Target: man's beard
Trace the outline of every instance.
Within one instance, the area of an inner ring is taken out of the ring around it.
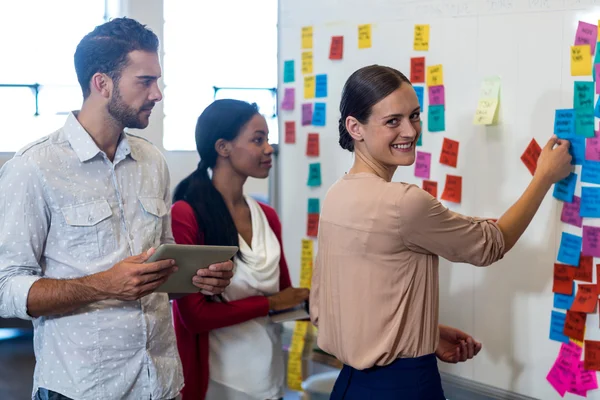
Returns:
[[[113,95],[108,104],[108,113],[121,125],[126,128],[143,129],[147,127],[148,123],[140,118],[140,112],[145,109],[150,109],[154,106],[154,102],[146,104],[139,110],[136,109],[127,105],[123,100],[117,85],[116,85],[113,91]]]

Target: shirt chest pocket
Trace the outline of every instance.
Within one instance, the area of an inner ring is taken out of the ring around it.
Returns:
[[[140,230],[141,236],[145,242],[141,244],[143,250],[153,246],[156,247],[160,244],[163,228],[163,219],[168,213],[167,207],[165,202],[162,198],[156,197],[139,197],[140,208],[141,212],[141,218],[138,220],[141,225]]]
[[[115,238],[112,229],[112,224],[111,217],[113,213],[107,200],[104,199],[65,207],[61,208],[65,223],[65,228],[59,239],[60,244],[63,249],[75,259],[91,260],[96,259],[114,249]]]

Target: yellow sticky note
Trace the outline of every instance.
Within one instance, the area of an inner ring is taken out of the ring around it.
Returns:
[[[302,49],[312,49],[313,47],[313,27],[311,26],[305,26],[307,27],[302,27],[301,33],[302,39]]]
[[[358,26],[358,48],[361,49],[371,48],[371,24],[364,24]]]
[[[314,75],[310,75],[312,76],[305,76],[304,79],[304,98],[307,99],[311,99],[315,97],[316,84]]]
[[[413,49],[416,51],[425,51],[429,50],[429,39],[430,25],[426,24],[422,25],[415,25],[414,30],[414,38]]]
[[[313,265],[313,241],[310,239],[302,239],[301,265],[300,278],[300,287],[311,289]]]
[[[577,345],[578,346],[582,348],[583,348],[583,343],[584,345],[583,341],[579,341],[575,339],[571,338],[570,337],[570,341]],[[584,333],[585,335],[585,331],[584,329]]]
[[[287,379],[287,385],[289,389],[297,391],[302,391],[302,353],[300,352],[290,352],[288,356]]]
[[[498,106],[498,99],[480,99],[476,110],[474,119],[473,123],[476,125],[491,125],[495,124],[496,120],[496,113]]]
[[[571,46],[571,76],[588,76],[592,74],[592,59],[590,51],[590,45],[578,45],[574,46]]]
[[[441,64],[437,64],[439,65],[434,65],[427,68],[427,86],[434,86],[443,85],[443,68]]]
[[[313,55],[312,51],[304,51],[306,52],[302,52],[302,58],[301,56],[302,64],[302,73],[305,74],[312,74],[313,72]]]

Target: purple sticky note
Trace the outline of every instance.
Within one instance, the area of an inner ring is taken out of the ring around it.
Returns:
[[[582,227],[582,222],[583,218],[580,215],[580,207],[581,199],[577,196],[573,196],[573,202],[563,202],[563,207],[561,215],[561,221],[565,223],[579,227]]]
[[[600,161],[600,131],[595,131],[595,137],[586,139],[585,156],[586,160],[596,161]]]
[[[306,126],[312,124],[313,107],[312,103],[304,103],[306,104],[302,104],[302,126]]]
[[[590,45],[591,54],[594,55],[598,36],[598,26],[581,21],[579,21],[578,27],[575,38],[575,45],[583,45],[587,44]]]
[[[431,153],[421,152],[417,152],[415,166],[415,176],[426,179],[430,179]]]
[[[285,88],[284,95],[281,107],[284,110],[293,110],[295,106],[295,88]]]
[[[429,89],[428,95],[429,93],[429,101],[430,105],[445,105],[445,89],[443,85],[439,85],[437,86],[429,86],[428,91]]]
[[[582,254],[586,256],[600,257],[600,227],[587,226],[583,226]]]

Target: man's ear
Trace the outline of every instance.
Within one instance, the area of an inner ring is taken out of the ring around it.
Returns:
[[[355,118],[349,115],[346,119],[346,129],[350,135],[354,140],[359,142],[364,140],[364,138],[361,129],[361,125],[359,121]]]
[[[224,139],[218,139],[215,144],[215,149],[219,156],[226,158],[228,158],[230,154],[231,150],[231,142],[227,141]]]
[[[107,74],[101,73],[97,73],[92,76],[90,83],[90,89],[92,93],[96,92],[101,96],[107,99],[109,98],[113,90],[114,82]]]

